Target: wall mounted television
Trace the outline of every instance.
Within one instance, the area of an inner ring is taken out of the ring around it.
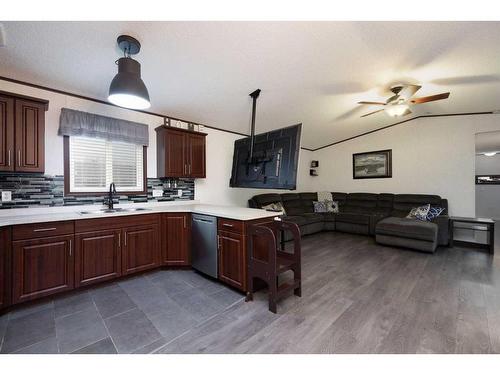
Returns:
[[[253,149],[253,156],[250,157],[251,151],[252,137],[240,139],[235,141],[233,158],[232,171],[230,182],[230,187],[271,189],[287,189],[292,190],[296,189],[296,184],[299,152],[300,148],[301,124],[291,126],[261,134],[255,135]]]

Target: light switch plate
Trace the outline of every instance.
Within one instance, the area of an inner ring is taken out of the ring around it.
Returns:
[[[12,195],[11,191],[2,191],[1,197],[3,202],[10,202],[12,199]]]
[[[183,192],[182,189],[178,189],[178,197],[182,197]]]
[[[157,189],[153,189],[152,192],[153,197],[159,197],[163,196],[163,190]]]

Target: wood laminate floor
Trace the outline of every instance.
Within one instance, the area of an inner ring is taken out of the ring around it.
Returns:
[[[72,293],[18,308],[0,317],[0,353],[413,353],[500,353],[500,258],[475,250],[459,248],[439,248],[434,255],[377,245],[372,237],[329,232],[303,237],[303,294],[301,298],[292,295],[279,304],[277,315],[268,311],[266,292],[257,292],[253,302],[245,303],[242,295],[215,281],[206,278],[192,271],[162,270]]]
[[[371,237],[337,233],[322,233],[303,238],[303,298],[292,296],[280,303],[277,315],[268,312],[266,293],[257,293],[255,302],[239,302],[158,349],[159,353],[500,353],[500,261],[488,254],[463,248],[439,248],[435,254],[428,254],[377,245]]]

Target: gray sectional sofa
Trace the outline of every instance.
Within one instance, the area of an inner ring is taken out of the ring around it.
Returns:
[[[315,213],[313,202],[317,200],[317,193],[305,193],[263,194],[257,195],[249,200],[249,206],[253,208],[260,208],[272,203],[281,202],[287,214],[283,219],[297,224],[300,228],[302,236],[327,230],[375,236],[377,242],[386,245],[399,246],[427,252],[434,252],[438,245],[449,245],[449,218],[447,214],[448,207],[447,200],[435,195],[407,194],[396,194],[350,193],[332,192],[333,200],[339,202],[339,213]],[[431,206],[444,208],[443,213],[431,222],[420,221],[406,218],[411,209],[426,204],[431,204]]]

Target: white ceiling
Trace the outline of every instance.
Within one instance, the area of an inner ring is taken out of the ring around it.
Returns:
[[[388,87],[397,82],[422,84],[423,88],[416,95],[421,96],[450,91],[450,99],[413,107],[413,115],[500,110],[500,22],[4,22],[7,46],[0,48],[0,75],[14,78],[106,100],[109,83],[116,73],[115,60],[121,56],[115,42],[118,34],[127,33],[141,40],[142,50],[136,58],[141,62],[143,79],[148,87],[152,103],[151,111],[244,133],[249,133],[251,101],[248,94],[257,88],[263,89],[257,106],[257,131],[261,132],[301,122],[303,127],[302,147],[315,148],[396,122],[383,112],[366,118],[358,117],[377,108],[355,105],[358,100],[383,100],[389,96]]]

